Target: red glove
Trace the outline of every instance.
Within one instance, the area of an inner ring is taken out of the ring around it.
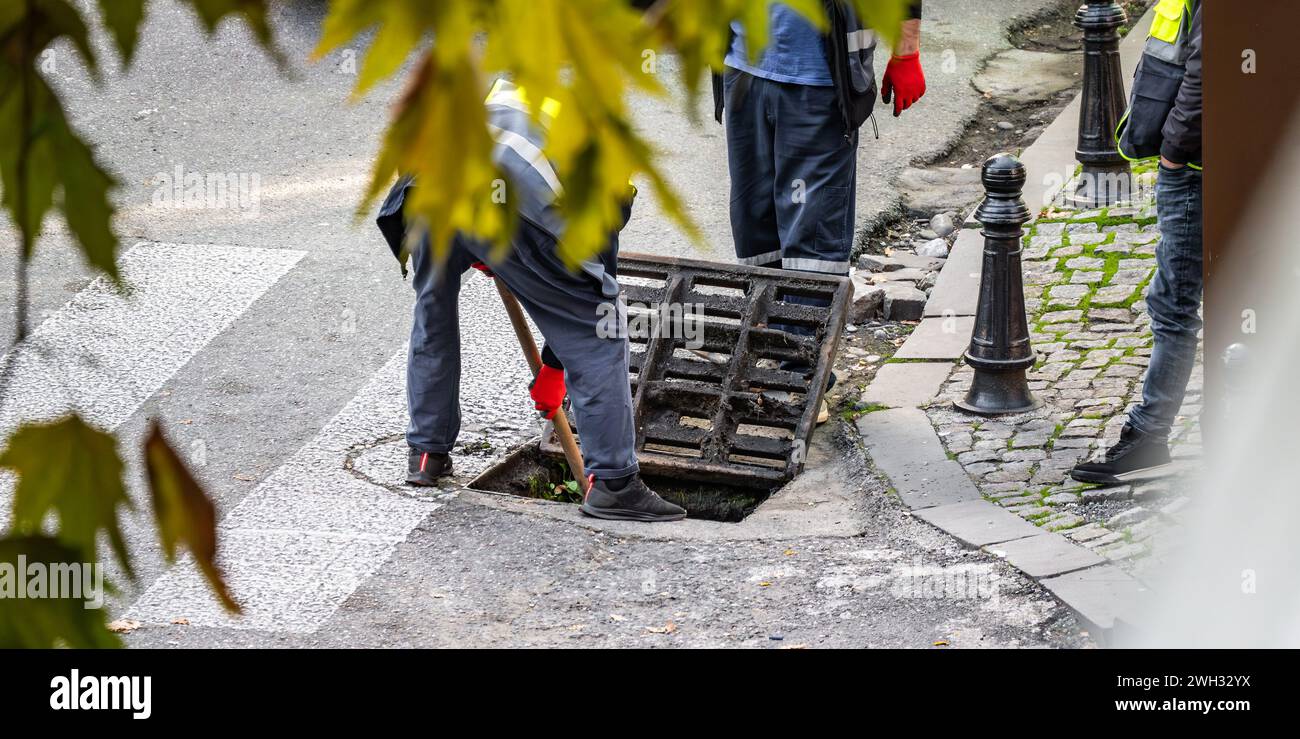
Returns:
[[[494,273],[489,266],[482,262],[475,262],[471,265],[474,269],[478,270],[489,277],[495,277]]]
[[[556,412],[561,406],[566,394],[566,389],[563,370],[543,364],[534,380],[530,386],[530,397],[534,400],[536,409],[542,412],[543,416],[549,420],[553,418]]]
[[[907,109],[917,102],[926,92],[926,85],[923,71],[919,59],[919,52],[903,56],[893,56],[888,63],[883,77],[881,94],[884,102],[889,103],[892,97],[894,104],[894,117],[899,117],[902,111]]]

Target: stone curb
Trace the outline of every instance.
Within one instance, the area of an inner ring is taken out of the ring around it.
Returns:
[[[877,404],[898,407],[866,414],[856,422],[867,451],[876,466],[893,484],[902,501],[920,518],[966,544],[999,557],[1041,585],[1070,610],[1104,644],[1111,642],[1119,616],[1128,612],[1144,588],[1137,580],[1095,553],[1061,535],[1045,531],[1004,508],[984,500],[961,465],[947,457],[942,442],[922,407],[939,394],[928,392],[934,372],[931,362],[954,369],[970,340],[978,298],[984,241],[973,210],[960,231],[925,308],[923,320],[894,357],[919,361],[885,365],[896,369],[872,379],[863,396],[877,398]],[[1069,181],[1075,169],[1074,149],[1082,96],[1078,96],[1020,157],[1028,173],[1024,197],[1035,219]],[[1154,12],[1154,5],[1120,43],[1125,79],[1130,79],[1141,54]],[[900,385],[914,380],[923,390],[908,394]]]

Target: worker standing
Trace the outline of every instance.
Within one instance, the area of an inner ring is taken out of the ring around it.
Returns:
[[[544,153],[544,133],[533,124],[526,92],[505,79],[497,82],[486,100],[488,119],[496,142],[492,157],[509,182],[508,203],[517,210],[518,223],[507,258],[487,266],[491,247],[464,234],[456,235],[445,263],[436,264],[427,241],[411,254],[417,296],[408,358],[408,484],[426,486],[451,473],[451,453],[460,428],[459,385],[461,372],[457,299],[462,275],[474,266],[505,282],[546,338],[544,364],[529,391],[538,409],[551,416],[569,394],[591,484],[580,510],[598,518],[662,522],[684,518],[687,511],[659,497],[640,480],[629,378],[629,349],[626,330],[611,336],[599,326],[608,305],[618,305],[620,288],[613,274],[619,234],[611,234],[609,246],[602,258],[585,261],[576,273],[567,269],[556,251],[565,231],[558,204],[563,188]],[[402,206],[412,181],[398,181],[380,211],[380,226],[397,254],[406,228],[400,223]],[[556,118],[555,101],[542,101],[545,121]]]
[[[1117,131],[1118,151],[1131,160],[1159,158],[1156,191],[1157,220],[1161,235],[1156,252],[1157,270],[1145,295],[1155,344],[1144,381],[1142,402],[1130,412],[1118,441],[1099,458],[1078,464],[1070,473],[1076,481],[1113,485],[1158,476],[1171,466],[1168,436],[1183,401],[1196,358],[1203,287],[1202,154],[1202,29],[1200,0],[1161,0],[1133,82],[1131,104]]]
[[[848,274],[853,243],[858,130],[873,112],[877,91],[874,62],[877,40],[843,0],[825,0],[830,29],[824,34],[787,5],[776,1],[769,6],[769,42],[756,61],[749,56],[743,27],[736,22],[715,112],[725,122],[731,187],[730,217],[737,258],[741,264],[840,275]],[[914,2],[900,30],[878,92],[899,116],[925,94],[925,81],[919,58],[921,2]],[[811,367],[790,365],[785,370],[811,372]],[[791,295],[790,300],[812,303],[816,300]],[[804,327],[787,327],[791,332],[808,332]],[[819,423],[827,413],[824,402]]]

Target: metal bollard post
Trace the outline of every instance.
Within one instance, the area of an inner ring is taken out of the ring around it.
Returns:
[[[1026,373],[1037,362],[1028,331],[1021,266],[1023,227],[1031,215],[1022,198],[1026,175],[1025,167],[1013,155],[1003,153],[990,158],[983,164],[982,181],[987,195],[975,213],[983,226],[984,246],[979,298],[974,329],[965,360],[976,372],[966,397],[954,404],[963,410],[980,415],[997,415],[1023,412],[1038,407],[1039,401],[1029,389]]]
[[[1087,2],[1079,8],[1073,23],[1084,33],[1085,64],[1076,158],[1083,167],[1079,183],[1073,196],[1073,205],[1085,208],[1104,207],[1131,199],[1131,171],[1129,163],[1120,155],[1114,141],[1114,134],[1127,105],[1119,49],[1119,28],[1127,22],[1126,12],[1115,2]]]

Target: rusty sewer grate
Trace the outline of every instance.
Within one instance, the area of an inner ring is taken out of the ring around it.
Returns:
[[[845,277],[625,253],[618,262],[618,278],[628,305],[631,379],[637,427],[637,453],[644,473],[694,481],[774,488],[800,472],[845,319],[852,283]],[[666,331],[646,314],[664,315],[661,305],[683,317],[677,331]],[[551,457],[564,457],[550,425],[543,432],[541,450]],[[795,334],[774,326],[811,328],[812,336]],[[799,298],[818,298],[830,307],[799,304]],[[793,363],[808,367],[802,371],[783,369]]]

